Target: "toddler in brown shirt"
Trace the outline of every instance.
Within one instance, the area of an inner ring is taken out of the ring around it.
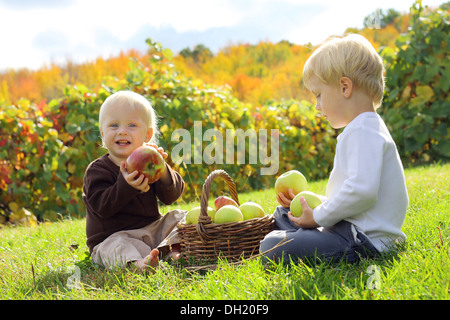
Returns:
[[[126,159],[136,148],[145,144],[155,147],[166,160],[168,155],[163,148],[157,146],[159,133],[156,115],[149,101],[139,94],[129,91],[119,91],[106,99],[100,108],[99,124],[103,145],[109,152],[92,162],[87,168],[84,179],[83,196],[87,211],[86,224],[87,244],[93,261],[106,267],[134,265],[140,269],[155,268],[159,265],[159,257],[167,255],[175,259],[179,258],[179,241],[175,226],[184,219],[187,211],[175,209],[161,216],[158,206],[158,200],[167,205],[172,204],[181,196],[185,185],[181,176],[166,163],[164,172],[158,181],[150,184],[147,178],[137,171],[127,172]]]

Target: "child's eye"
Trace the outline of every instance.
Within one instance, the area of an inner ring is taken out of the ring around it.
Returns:
[[[115,128],[118,127],[118,124],[114,123],[109,126]]]
[[[130,127],[137,127],[137,125],[133,123],[129,124]]]

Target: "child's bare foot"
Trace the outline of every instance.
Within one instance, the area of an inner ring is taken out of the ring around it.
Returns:
[[[150,270],[154,272],[157,267],[158,267],[159,263],[159,250],[157,249],[153,249],[148,256],[141,260],[138,260],[133,262],[136,267],[142,271],[145,271]]]

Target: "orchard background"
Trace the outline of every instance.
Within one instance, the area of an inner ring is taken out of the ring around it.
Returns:
[[[315,49],[310,45],[297,45],[284,41],[274,44],[265,41],[255,45],[244,44],[230,45],[214,56],[208,48],[201,45],[183,50],[176,56],[158,43],[148,38],[148,52],[143,54],[133,51],[106,60],[98,58],[95,62],[78,65],[68,62],[64,67],[52,65],[37,71],[13,70],[0,75],[0,225],[13,224],[33,225],[40,221],[51,221],[67,216],[78,218],[85,215],[82,193],[83,177],[87,165],[106,151],[100,147],[100,135],[98,127],[98,113],[101,103],[113,92],[125,89],[136,91],[149,99],[160,117],[161,146],[169,152],[179,141],[171,141],[172,132],[179,128],[190,130],[193,138],[193,121],[201,121],[203,130],[215,128],[225,136],[226,129],[278,129],[280,145],[279,171],[276,176],[264,176],[259,174],[262,163],[250,164],[246,155],[246,164],[234,165],[174,164],[169,156],[168,161],[184,178],[188,184],[182,200],[198,199],[204,180],[211,171],[218,168],[226,170],[236,182],[239,192],[265,189],[272,186],[277,175],[294,168],[303,172],[309,180],[326,178],[330,172],[334,153],[335,137],[339,132],[332,129],[315,111],[313,98],[301,85],[301,75],[304,62]],[[450,129],[448,123],[450,104],[448,93],[450,86],[449,68],[450,62],[449,1],[436,9],[423,8],[419,0],[412,6],[408,15],[401,15],[393,10],[383,13],[380,28],[348,29],[347,32],[359,33],[367,37],[381,54],[386,64],[386,90],[383,104],[379,112],[386,122],[397,144],[405,165],[420,162],[448,161],[450,157]],[[219,183],[213,185],[213,194],[227,189]],[[249,152],[248,139],[245,151]],[[212,142],[206,141],[204,147]]]

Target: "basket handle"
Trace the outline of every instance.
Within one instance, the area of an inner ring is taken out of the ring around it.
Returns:
[[[202,238],[210,239],[212,237],[207,234],[204,225],[212,222],[211,217],[207,213],[208,202],[209,194],[213,180],[217,177],[223,178],[226,182],[230,192],[232,198],[239,206],[238,196],[235,183],[226,171],[219,169],[211,172],[206,179],[202,189],[201,202],[200,206],[201,210],[198,222],[197,229]]]

